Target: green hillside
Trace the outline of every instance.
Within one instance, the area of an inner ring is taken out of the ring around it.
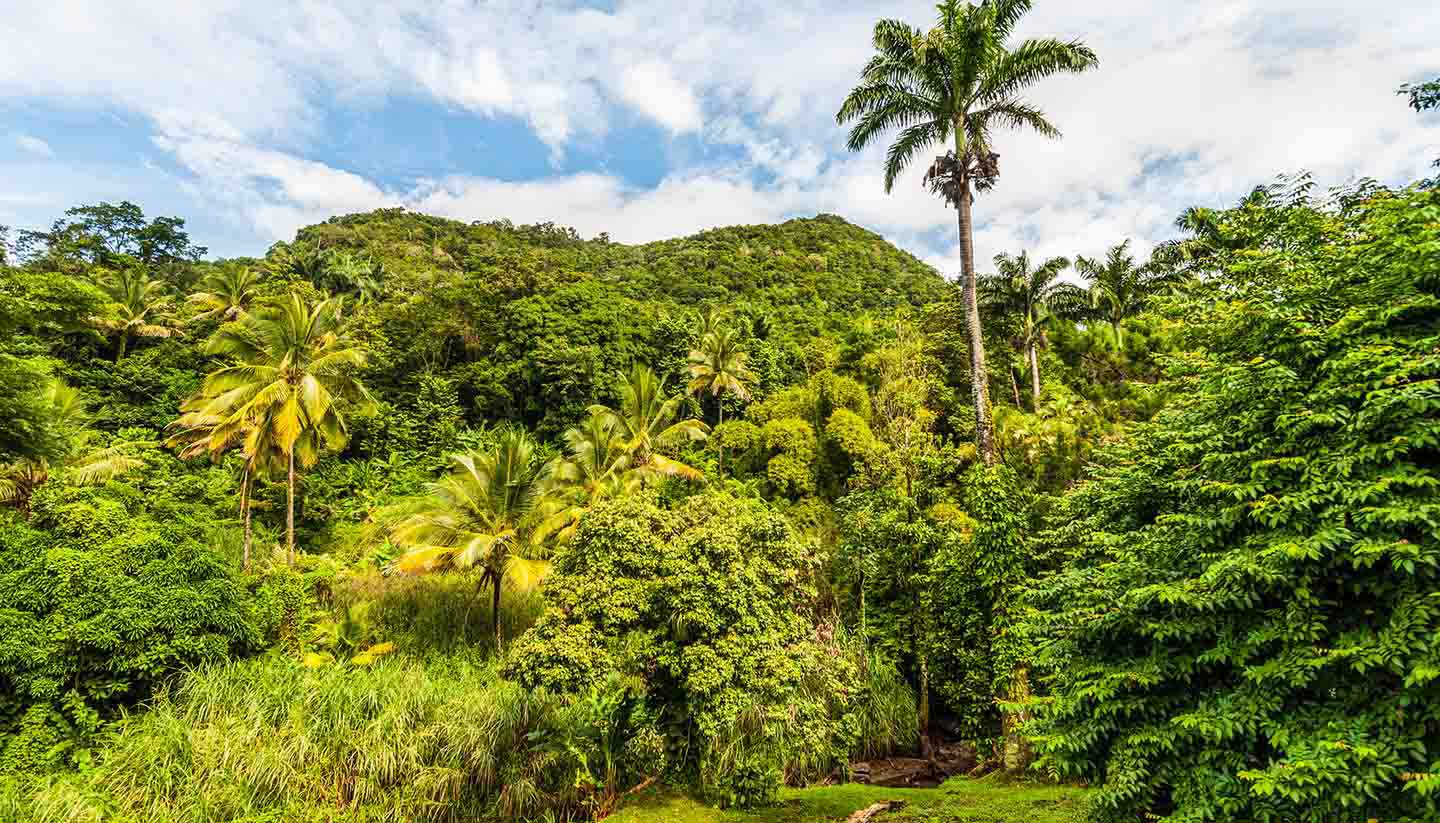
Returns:
[[[387,341],[372,360],[377,379],[414,369],[428,370],[456,383],[470,421],[513,419],[552,434],[569,425],[587,404],[611,400],[620,375],[634,363],[649,363],[674,382],[681,378],[698,311],[717,308],[740,316],[750,334],[766,342],[766,351],[756,354],[762,369],[761,393],[804,377],[826,354],[809,350],[816,337],[844,337],[865,315],[928,305],[947,290],[936,271],[875,234],[829,214],[772,225],[727,227],[684,238],[633,246],[579,238],[574,230],[549,224],[517,226],[504,222],[470,224],[393,209],[340,217],[302,229],[294,242],[275,245],[262,265],[285,280],[327,284],[316,272],[347,258],[374,277],[378,304],[372,322]]]

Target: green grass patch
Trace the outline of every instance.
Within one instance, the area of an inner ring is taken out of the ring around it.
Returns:
[[[1073,787],[995,779],[973,780],[958,777],[935,789],[894,789],[855,784],[784,790],[780,805],[749,812],[717,809],[671,789],[650,791],[627,804],[607,820],[618,823],[827,823],[844,820],[847,816],[874,803],[886,800],[905,800],[905,808],[878,818],[885,823],[1080,823],[1084,818],[1086,790]]]

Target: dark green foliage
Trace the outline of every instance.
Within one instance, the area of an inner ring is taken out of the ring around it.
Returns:
[[[73,747],[87,745],[106,717],[145,694],[166,675],[194,663],[218,660],[259,646],[265,640],[244,587],[210,548],[197,539],[209,525],[177,504],[146,507],[135,494],[48,488],[39,498],[33,523],[24,523],[7,514],[0,527],[0,690],[0,770],[49,768],[74,754]]]
[[[48,377],[53,373],[53,362],[40,336],[57,336],[75,330],[81,319],[100,310],[105,297],[94,286],[59,273],[44,273],[10,268],[0,263],[0,463],[13,458],[53,457],[64,450],[63,433],[56,429],[46,410],[44,390]]]
[[[1338,199],[1336,208],[1316,208],[1300,196],[1265,191],[1220,218],[1221,232],[1240,249],[1219,259],[1219,273],[1170,305],[1166,314],[1186,319],[1170,407],[1100,455],[1093,479],[1068,497],[1057,546],[1072,556],[1072,566],[1040,587],[1031,628],[1041,636],[1052,695],[1033,728],[1049,767],[1100,782],[1098,816],[1126,822],[1145,812],[1179,820],[1323,821],[1436,817],[1440,807],[1440,470],[1440,195],[1412,192]]]
[[[1429,82],[1414,85],[1408,84],[1401,86],[1398,93],[1409,97],[1409,105],[1417,112],[1426,112],[1440,107],[1440,78]],[[1422,185],[1429,188],[1440,188],[1440,176],[1427,181],[1422,181]],[[1436,168],[1440,168],[1440,158],[1433,163]]]
[[[206,253],[206,248],[192,244],[184,228],[185,220],[175,217],[160,217],[147,221],[140,207],[128,200],[117,204],[106,203],[78,206],[67,210],[64,217],[56,220],[48,232],[22,231],[17,241],[23,256],[47,268],[66,270],[88,265],[114,267],[134,263],[152,266],[196,261]]]

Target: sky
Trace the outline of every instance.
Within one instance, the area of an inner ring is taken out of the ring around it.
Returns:
[[[130,199],[152,214],[185,217],[193,239],[220,256],[252,255],[331,215],[395,206],[466,220],[552,221],[628,243],[657,240],[737,223],[766,223],[828,211],[872,229],[949,274],[958,267],[954,212],[923,191],[920,167],[883,192],[883,145],[852,154],[833,115],[871,51],[868,34],[878,18],[897,18],[925,28],[934,22],[934,3],[849,0],[599,0],[583,3],[534,0],[9,0],[0,21],[0,224],[41,228],[74,204]],[[1417,116],[1394,91],[1401,83],[1440,77],[1440,2],[1409,0],[1372,4],[1335,0],[1219,0],[1200,4],[1167,0],[1039,1],[1016,34],[1084,40],[1099,54],[1098,70],[1044,81],[1028,95],[1065,133],[1058,141],[1012,132],[999,137],[1002,181],[975,205],[977,260],[1024,249],[1037,256],[1095,254],[1127,237],[1142,249],[1171,236],[1173,219],[1190,205],[1224,206],[1282,173],[1311,172],[1322,185],[1339,185],[1362,175],[1400,184],[1423,176],[1440,152],[1440,116]]]

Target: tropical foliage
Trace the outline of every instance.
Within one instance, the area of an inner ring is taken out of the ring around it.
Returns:
[[[394,209],[331,218],[252,258],[206,260],[178,217],[148,217],[132,202],[77,206],[41,231],[0,232],[0,820],[25,821],[582,820],[677,809],[711,820],[735,813],[693,806],[767,807],[795,786],[1009,773],[925,794],[899,820],[1077,819],[1082,795],[1095,821],[1420,821],[1440,817],[1440,201],[1428,182],[1393,188],[1368,180],[1322,194],[1304,175],[1254,189],[1234,206],[1193,205],[1147,256],[1148,225],[1097,257],[1005,253],[975,270],[973,197],[998,185],[1002,144],[1017,127],[1055,138],[1057,128],[1024,95],[1043,79],[1092,69],[1096,56],[1080,42],[1014,38],[1030,2],[946,0],[929,29],[889,20],[875,26],[872,57],[839,110],[855,150],[886,140],[885,188],[908,172],[959,212],[960,282],[832,214],[629,246],[553,224],[465,223]],[[788,820],[841,819],[878,788],[834,785],[760,814]],[[1428,83],[1403,89],[1419,111],[1435,103]]]
[[[1185,355],[1171,367],[1181,389],[1172,405],[1101,455],[1093,478],[1068,495],[1053,540],[1068,559],[1066,570],[1042,584],[1033,597],[1051,692],[1033,729],[1048,764],[1064,773],[1100,779],[1100,817],[1119,821],[1144,813],[1184,819],[1421,819],[1436,813],[1437,639],[1440,627],[1437,479],[1440,285],[1432,255],[1440,245],[1440,198],[1409,193],[1380,195],[1352,208],[1317,208],[1302,196],[1271,194],[1224,215],[1227,228],[1263,242],[1224,259],[1220,275],[1165,306],[1165,315],[1184,320]]]

